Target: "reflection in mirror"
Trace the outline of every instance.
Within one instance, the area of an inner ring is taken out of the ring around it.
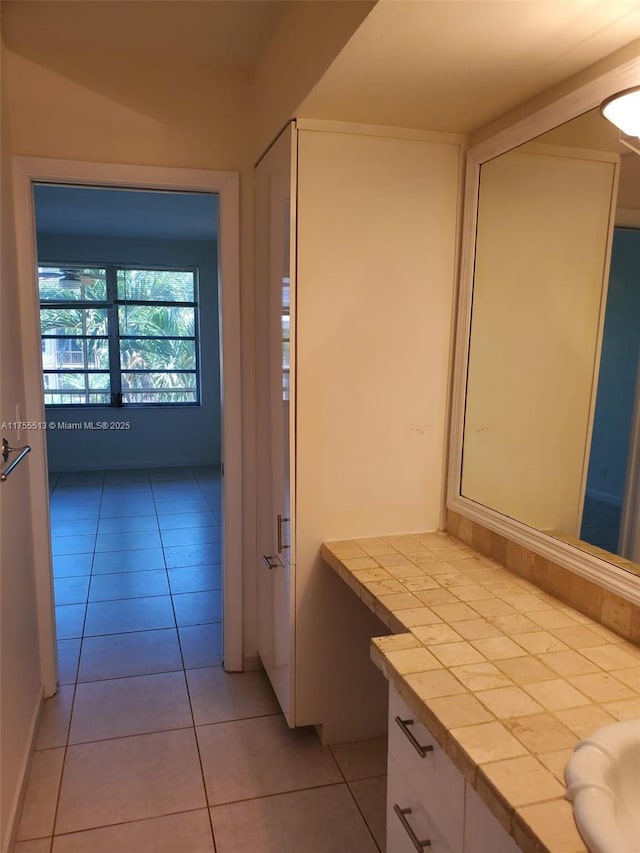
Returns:
[[[617,130],[595,110],[481,165],[461,481],[461,495],[526,524],[593,551],[593,546],[629,558],[615,563],[640,573],[640,507],[640,381],[637,374],[640,343],[640,157],[620,142]]]

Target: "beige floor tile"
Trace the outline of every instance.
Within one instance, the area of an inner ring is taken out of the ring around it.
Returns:
[[[351,791],[380,850],[384,851],[386,847],[386,794],[387,776],[381,776],[348,783]]]
[[[184,674],[180,672],[170,672],[80,684],[77,688],[69,737],[69,742],[75,744],[105,739],[187,727],[193,725]]]
[[[50,835],[53,831],[56,805],[62,770],[65,750],[61,747],[42,751],[35,751],[32,758],[27,789],[17,836],[19,840],[32,839]]]
[[[111,601],[104,601],[89,603],[87,607],[87,613],[85,625],[85,636],[97,636],[157,629],[163,629],[175,627],[175,619],[170,595],[147,598],[134,598]]]
[[[56,829],[59,834],[205,807],[206,802],[194,732],[189,730],[177,730],[77,745],[68,747],[61,789]]]
[[[193,811],[115,825],[56,837],[52,853],[126,853],[214,853],[209,816],[206,809]]]
[[[190,670],[186,673],[195,724],[200,725],[279,713],[280,707],[264,672],[226,673],[221,666]]]
[[[67,685],[58,687],[58,692],[44,702],[36,744],[36,749],[47,749],[66,745],[72,709],[75,686]]]
[[[311,853],[377,853],[376,845],[346,785],[342,784],[215,807],[211,809],[217,853]]]
[[[78,680],[82,682],[178,670],[182,669],[182,662],[176,629],[172,628],[92,637],[86,637],[83,641]]]
[[[367,740],[333,745],[330,749],[346,780],[351,781],[386,775],[388,742],[386,736]]]
[[[198,727],[197,733],[209,804],[215,805],[340,782],[342,777],[330,751],[323,749],[315,732],[309,728],[290,730],[282,715],[275,715]]]
[[[222,622],[217,623],[180,627],[179,632],[180,642],[185,668],[189,669],[202,667],[219,666],[223,663],[222,650]]]
[[[58,640],[57,644],[58,662],[58,681],[60,685],[74,684],[77,676],[81,642],[81,638]]]
[[[17,842],[14,849],[14,853],[49,853],[51,845],[51,838],[43,838],[35,840],[21,841]]]

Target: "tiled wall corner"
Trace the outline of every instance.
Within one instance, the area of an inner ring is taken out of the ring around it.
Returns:
[[[453,511],[447,510],[447,531],[486,556],[491,558],[550,594],[633,643],[640,645],[640,607],[600,587],[588,579],[584,578],[512,541]]]

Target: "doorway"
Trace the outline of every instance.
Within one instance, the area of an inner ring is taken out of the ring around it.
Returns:
[[[188,666],[222,664],[221,605],[222,544],[219,315],[217,253],[218,198],[213,194],[35,184],[34,192],[49,485],[59,682],[93,677],[97,672],[137,674],[141,667],[173,667],[177,649]],[[175,443],[167,455],[166,435],[189,437]]]
[[[22,419],[32,422],[48,422],[43,403],[45,392],[41,358],[42,344],[40,325],[40,288],[34,286],[33,272],[38,260],[34,222],[34,190],[40,185],[64,184],[68,187],[108,188],[138,192],[144,190],[166,193],[214,193],[219,200],[218,269],[220,306],[221,397],[225,399],[221,414],[222,457],[220,494],[224,548],[222,573],[224,624],[224,663],[227,670],[242,670],[241,491],[240,418],[238,177],[235,173],[67,162],[15,157],[14,167],[19,274],[21,281],[21,323],[28,377],[28,411]],[[30,475],[32,498],[33,534],[37,571],[38,612],[45,695],[53,695],[57,681],[51,574],[51,547],[49,535],[49,508],[47,490],[47,430],[41,430],[28,436],[34,451]],[[188,444],[190,436],[162,428],[162,435],[168,468],[180,441]],[[119,415],[106,421],[126,423],[131,410],[117,406],[106,411]],[[167,480],[152,481],[148,472],[151,495],[168,493]],[[120,393],[143,393],[124,375],[125,387]],[[141,464],[136,470],[149,472],[158,467]],[[195,484],[183,482],[182,491],[189,491]],[[62,259],[50,257],[46,261],[59,264]],[[68,477],[74,478],[74,471],[67,471]],[[57,387],[52,392],[70,390]],[[62,369],[53,367],[50,374]],[[196,480],[195,487],[203,491]],[[215,488],[210,482],[205,488]]]

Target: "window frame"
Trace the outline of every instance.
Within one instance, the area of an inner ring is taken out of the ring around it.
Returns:
[[[202,405],[201,382],[199,268],[195,265],[178,265],[84,261],[52,261],[39,259],[37,263],[38,276],[41,268],[48,267],[60,269],[105,269],[106,291],[106,300],[41,300],[38,292],[40,313],[43,309],[83,309],[94,308],[107,310],[107,334],[92,336],[79,335],[59,336],[43,334],[40,316],[39,323],[43,354],[45,340],[66,339],[106,339],[108,352],[108,367],[104,369],[84,368],[80,370],[47,369],[41,364],[41,372],[44,380],[45,373],[59,373],[108,374],[110,382],[107,392],[111,402],[85,403],[46,402],[47,389],[44,388],[44,408],[84,409],[95,408],[122,408],[133,409],[198,407]],[[139,300],[118,298],[117,281],[118,272],[128,270],[190,273],[193,277],[193,301]],[[193,341],[195,361],[194,370],[186,369],[169,370],[161,369],[123,369],[121,361],[121,340],[133,339],[159,340],[164,339]],[[193,335],[185,336],[122,335],[120,329],[119,306],[185,307],[194,309],[194,324]],[[122,380],[122,375],[126,373],[166,373],[194,374],[195,378],[195,400],[183,402],[122,402]],[[80,389],[78,393],[90,393]],[[103,389],[96,389],[97,394]]]

